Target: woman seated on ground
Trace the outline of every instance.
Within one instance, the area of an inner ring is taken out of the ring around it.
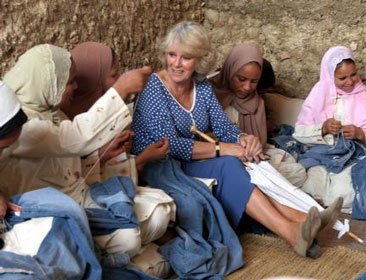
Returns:
[[[119,58],[113,49],[101,43],[95,42],[84,42],[76,46],[71,51],[71,55],[76,67],[76,74],[75,78],[78,85],[77,89],[67,99],[63,99],[60,105],[60,109],[66,115],[68,119],[73,120],[76,115],[83,113],[89,110],[92,106],[118,79],[120,75],[119,66]],[[123,172],[126,168],[131,169],[128,173],[120,175],[132,176],[135,182],[137,175],[134,169],[141,169],[146,162],[156,160],[162,158],[167,154],[169,145],[168,141],[162,140],[149,146],[138,157],[129,156],[129,160],[125,161],[125,167],[122,163],[117,167],[121,169],[117,172],[116,167],[111,167],[109,162],[101,162],[102,172],[103,178],[107,178],[115,172],[119,173]],[[133,134],[132,130],[126,129],[123,133],[125,136],[125,142],[130,146]]]
[[[14,93],[10,89],[4,82],[0,81],[0,100],[3,105],[0,114],[0,161],[3,150],[10,146],[15,142],[16,142],[20,135],[22,126],[27,120],[27,117],[21,108],[19,101],[16,98]],[[0,218],[3,218],[5,216],[7,209],[9,205],[7,200],[3,193],[0,187]],[[10,204],[10,210],[15,210],[12,209]]]
[[[63,99],[60,104],[60,108],[71,121],[76,116],[89,110],[93,105],[118,79],[120,75],[118,57],[114,50],[102,43],[94,42],[85,42],[75,46],[71,51],[71,55],[76,67],[76,75],[75,77],[78,87],[68,99]],[[175,216],[175,206],[173,200],[161,190],[147,187],[137,187],[134,208],[140,222],[141,236],[142,245],[150,244],[141,249],[149,254],[148,259],[144,259],[144,254],[139,254],[138,259],[139,263],[146,261],[142,266],[147,266],[149,270],[143,270],[156,276],[162,277],[167,274],[164,267],[159,268],[158,266],[165,263],[161,258],[151,259],[158,254],[156,245],[149,243],[159,236],[161,231],[165,232],[170,219],[174,220]],[[163,139],[147,147],[141,154],[136,157],[130,156],[124,156],[126,152],[105,162],[100,162],[101,172],[98,172],[99,168],[89,162],[88,166],[94,166],[93,171],[86,167],[84,173],[89,173],[88,182],[109,178],[113,176],[127,176],[132,178],[136,186],[138,180],[137,171],[143,167],[145,163],[165,157],[168,152],[169,143]],[[133,132],[127,129],[123,131],[124,138],[121,139],[127,153],[131,147]],[[154,255],[150,254],[153,248],[155,252]],[[132,264],[137,260],[132,259]]]
[[[94,248],[86,216],[84,212],[74,200],[60,192],[49,187],[12,197],[9,202],[0,191],[0,255],[2,271],[1,278],[24,279],[24,274],[31,275],[35,279],[53,279],[57,278],[70,279],[101,279],[101,268],[94,252]],[[0,80],[0,98],[2,106],[0,113],[0,153],[17,141],[22,129],[22,125],[27,121],[27,116],[23,111],[13,91]],[[0,161],[6,161],[6,157],[0,157]],[[1,181],[0,190],[2,185]]]
[[[204,178],[217,178],[218,185],[213,194],[221,204],[232,226],[236,228],[245,212],[291,244],[299,255],[305,256],[318,232],[329,222],[329,218],[335,214],[334,208],[330,213],[320,215],[316,209],[311,208],[307,215],[281,205],[275,201],[270,200],[255,186],[251,184],[249,176],[241,161],[259,161],[264,158],[261,143],[256,136],[242,133],[229,121],[217,100],[209,83],[204,79],[214,64],[214,56],[208,35],[202,26],[197,23],[189,22],[182,22],[172,28],[161,45],[163,70],[151,75],[143,91],[139,96],[136,104],[133,121],[133,129],[135,133],[133,150],[137,155],[148,145],[165,137],[169,139],[171,156],[179,160],[182,168],[187,175]],[[193,124],[203,132],[212,131],[220,141],[215,144],[201,141],[190,129]],[[154,166],[145,166],[142,175],[149,172],[148,168],[154,170]],[[166,178],[161,176],[161,186]],[[181,205],[177,204],[178,213]]]
[[[7,159],[0,163],[0,176],[4,193],[11,194],[22,193],[30,189],[38,189],[42,187],[52,185],[70,196],[87,210],[95,240],[105,255],[114,254],[125,254],[131,257],[137,254],[141,246],[141,236],[138,221],[131,202],[135,195],[135,189],[131,179],[124,177],[114,177],[104,182],[90,185],[86,184],[86,179],[82,176],[81,157],[96,151],[112,140],[111,148],[120,152],[126,149],[121,142],[121,131],[131,123],[131,117],[127,107],[123,100],[130,94],[140,91],[151,69],[148,67],[140,69],[129,71],[127,75],[122,75],[112,87],[85,113],[75,117],[73,121],[67,120],[61,120],[56,111],[61,99],[72,95],[77,86],[75,79],[75,64],[71,59],[70,53],[64,49],[47,44],[36,46],[29,50],[21,56],[14,67],[6,74],[4,79],[7,83],[16,93],[29,120],[25,125],[18,141],[3,152]],[[153,223],[151,228],[154,232],[146,233],[147,237],[159,238],[164,232],[156,228]],[[169,223],[170,211],[165,222]],[[159,214],[166,213],[166,209]],[[106,196],[111,199],[104,200]]]
[[[291,155],[282,150],[274,148],[273,146],[267,145],[267,125],[264,101],[262,97],[257,93],[257,88],[262,77],[263,59],[261,52],[255,43],[245,42],[232,48],[225,60],[221,70],[209,80],[212,82],[217,99],[223,107],[229,119],[244,133],[256,135],[260,140],[266,154],[270,155],[270,163],[285,177],[295,186],[301,187],[306,179],[306,172],[303,166],[297,163]],[[269,75],[269,80],[273,81],[273,77]],[[261,85],[266,83],[262,80]]]
[[[327,50],[322,59],[319,80],[312,89],[309,95],[304,102],[296,123],[293,137],[299,141],[311,147],[315,146],[332,147],[342,140],[351,140],[365,145],[366,117],[365,111],[366,105],[366,87],[362,82],[356,68],[355,61],[352,52],[349,48],[342,46],[335,46]],[[329,205],[334,198],[340,196],[344,196],[344,204],[342,210],[348,213],[352,211],[352,204],[355,194],[352,184],[351,172],[353,165],[346,167],[339,173],[330,172],[322,165],[311,167],[308,171],[308,178],[303,187],[304,191],[308,192],[322,199],[325,205]]]

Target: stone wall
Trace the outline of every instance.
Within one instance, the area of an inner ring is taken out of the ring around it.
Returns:
[[[308,0],[240,0],[233,1],[219,0],[206,0],[204,25],[209,29],[219,54],[219,63],[223,60],[224,56],[233,44],[247,40],[255,41],[260,44],[265,57],[271,61],[277,76],[277,81],[286,91],[286,95],[293,96],[305,97],[318,79],[321,59],[325,51],[330,47],[337,44],[341,44],[351,47],[354,52],[362,78],[365,78],[366,52],[366,0],[324,0],[320,1]]]
[[[147,61],[157,66],[156,51],[158,38],[165,34],[168,27],[183,19],[188,19],[203,22],[203,14],[200,0],[161,0],[157,1],[141,0],[106,0],[102,1],[92,0],[0,0],[0,78],[13,64],[15,59],[28,48],[41,43],[52,43],[69,49],[79,42],[88,41],[101,41],[114,48],[121,58],[121,65],[123,69],[141,66]]]
[[[278,84],[284,88],[289,96],[305,97],[318,78],[321,57],[330,46],[337,44],[343,44],[351,47],[355,52],[356,59],[363,78],[365,78],[366,52],[366,0],[325,0],[321,1],[305,0],[163,0],[156,1],[148,0],[74,0],[0,0],[0,77],[13,64],[15,59],[28,48],[40,43],[52,43],[69,49],[81,41],[94,40],[104,42],[113,47],[120,56],[122,69],[140,66],[148,61],[157,67],[156,49],[159,39],[166,31],[168,27],[179,21],[186,19],[202,22],[212,35],[214,44],[218,51],[218,66],[222,63],[224,56],[233,44],[247,40],[256,41],[261,47],[265,57],[271,61],[277,76]]]

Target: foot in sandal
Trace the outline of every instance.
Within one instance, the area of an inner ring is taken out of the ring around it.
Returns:
[[[341,210],[343,203],[343,197],[338,197],[335,201],[324,210],[320,212],[321,222],[321,229],[325,228],[328,224],[329,224],[333,225],[336,220],[337,220]]]
[[[300,229],[300,237],[295,246],[294,247],[295,252],[299,255],[302,256],[306,257],[308,249],[313,245],[314,240],[316,236],[320,230],[321,224],[321,219],[320,214],[317,208],[315,207],[311,207],[308,213],[306,220],[301,224]]]

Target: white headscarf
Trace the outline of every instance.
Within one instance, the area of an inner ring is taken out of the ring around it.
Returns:
[[[17,114],[20,108],[20,104],[15,95],[13,91],[2,81],[0,81],[0,102],[1,106],[0,115],[0,127],[4,126],[7,123]]]
[[[25,52],[18,60],[14,67],[4,76],[4,81],[16,94],[20,102],[25,113],[31,118],[37,117],[43,119],[52,120],[54,111],[61,100],[69,75],[69,71],[71,67],[71,55],[67,50],[53,45],[43,44],[34,47]]]
[[[26,122],[27,118],[23,111],[21,109],[20,103],[17,99],[14,92],[7,86],[4,82],[0,81],[0,102],[1,106],[0,113],[0,138],[5,137],[14,131],[19,128]]]

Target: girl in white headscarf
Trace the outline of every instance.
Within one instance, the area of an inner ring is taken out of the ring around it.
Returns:
[[[4,82],[0,81],[0,98],[1,102],[0,119],[0,157],[3,150],[14,143],[18,138],[20,134],[22,125],[27,121],[27,117],[23,111],[20,107],[20,104],[16,97],[14,93]],[[7,208],[14,210],[18,210],[20,209],[15,209],[13,204],[9,204],[4,196],[0,190],[0,218],[5,216]]]
[[[57,109],[62,98],[68,98],[77,87],[75,80],[75,66],[68,51],[59,47],[47,44],[33,47],[21,56],[13,68],[5,75],[4,79],[8,86],[16,93],[29,120],[24,126],[19,139],[15,144],[4,150],[3,156],[7,159],[0,162],[0,179],[2,188],[7,196],[51,185],[67,194],[84,207],[98,207],[90,197],[90,189],[83,176],[81,157],[92,153],[113,139],[118,144],[118,137],[123,129],[132,122],[129,111],[123,100],[131,93],[140,91],[151,69],[144,68],[131,71],[124,75],[86,112],[75,117],[73,121],[63,120]],[[127,253],[131,256],[137,253],[141,245],[139,228],[117,230],[108,235],[95,237],[97,241],[107,253],[120,252]]]

